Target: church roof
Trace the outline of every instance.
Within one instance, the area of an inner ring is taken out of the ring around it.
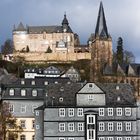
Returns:
[[[26,31],[26,29],[21,21],[16,29],[16,31]]]
[[[105,17],[104,10],[102,2],[100,2],[100,6],[98,15],[96,27],[95,32],[95,36],[98,36],[104,38],[108,38],[109,37],[107,28],[106,21]]]
[[[69,25],[69,23],[67,19],[66,14],[64,14],[64,18],[62,22],[62,25]]]

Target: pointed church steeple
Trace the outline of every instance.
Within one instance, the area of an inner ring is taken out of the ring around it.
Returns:
[[[104,10],[102,2],[100,2],[99,12],[98,15],[96,27],[95,32],[95,36],[98,36],[102,38],[108,38],[109,37],[107,28],[106,21],[105,17]]]
[[[68,27],[69,23],[67,19],[66,14],[65,12],[64,17],[64,18],[62,22],[62,26],[66,26],[67,25]]]

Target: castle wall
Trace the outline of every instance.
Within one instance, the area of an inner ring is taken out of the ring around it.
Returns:
[[[53,61],[62,61],[66,62],[71,61],[75,61],[83,59],[91,59],[91,53],[66,53],[60,52],[52,53],[48,53],[36,52],[30,53],[32,52],[27,53],[23,53],[17,52],[18,53],[14,53],[14,57],[21,56],[19,57],[24,57],[25,59],[25,61],[34,62],[38,62]]]

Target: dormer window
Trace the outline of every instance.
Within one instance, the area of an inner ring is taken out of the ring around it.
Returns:
[[[59,102],[63,102],[63,97],[60,97],[59,100]]]
[[[34,89],[32,91],[32,96],[35,96],[33,97],[37,96],[37,91],[38,90]]]
[[[60,91],[64,91],[64,88],[62,87],[61,86]]]
[[[117,98],[117,101],[120,101],[121,99],[119,95]]]
[[[89,87],[93,87],[93,85],[91,84],[89,84]]]
[[[116,90],[119,90],[121,88],[118,86],[116,86]]]
[[[35,81],[31,81],[31,85],[35,85]]]
[[[46,81],[45,80],[44,85],[48,85],[48,81]]]
[[[23,80],[21,80],[21,85],[24,85],[25,83],[25,81]]]
[[[26,96],[26,90],[25,89],[21,89],[21,96]]]
[[[10,89],[9,91],[9,95],[12,96],[14,96],[14,89]]]

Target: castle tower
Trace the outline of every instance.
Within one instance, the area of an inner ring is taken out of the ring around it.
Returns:
[[[104,11],[103,5],[101,1],[100,4],[99,11],[98,15],[96,27],[95,32],[94,36],[93,34],[92,37],[90,46],[91,48],[91,68],[90,73],[91,81],[95,82],[99,80],[99,76],[101,76],[102,72],[103,69],[105,65],[107,65],[111,66],[112,64],[112,40],[109,34],[108,33]]]

